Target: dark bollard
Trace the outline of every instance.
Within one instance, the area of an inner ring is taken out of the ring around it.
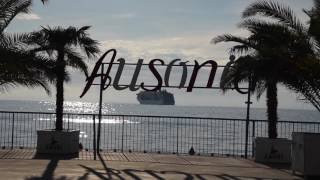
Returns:
[[[193,146],[192,145],[189,151],[189,155],[194,155],[195,153]]]

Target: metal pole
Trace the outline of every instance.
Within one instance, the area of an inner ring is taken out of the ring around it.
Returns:
[[[70,114],[67,114],[67,121],[68,119],[67,126],[68,131],[70,129],[69,124],[70,126]]]
[[[179,153],[179,117],[177,120],[177,125],[176,123],[177,128],[176,129],[176,133],[177,139],[176,146],[177,156]]]
[[[251,99],[251,74],[249,77],[248,89],[247,98],[247,102],[244,102],[247,104],[246,121],[246,127],[245,131],[246,129],[245,145],[245,158],[248,158],[248,145],[249,133],[249,129],[250,113],[250,105],[252,104]]]
[[[104,66],[103,64],[101,67],[101,80],[100,84],[99,101],[99,112],[98,119],[99,117],[98,126],[97,143],[97,149],[99,155],[100,152],[100,144],[101,128],[102,112],[102,105],[103,91],[104,85],[103,80],[104,82],[103,78]]]
[[[15,116],[13,112],[12,114],[12,118],[13,122],[12,123],[12,129],[11,136],[12,134],[11,139],[11,151],[13,149],[14,139],[14,128]]]
[[[124,124],[125,126],[124,122],[124,118],[122,115],[122,133],[121,146],[121,152],[123,153],[124,139]]]
[[[96,160],[97,149],[96,151],[97,148],[96,145],[96,132],[95,119],[95,115],[93,115],[93,144],[94,156],[94,160]]]
[[[252,126],[252,140],[255,136],[255,120],[253,120],[252,123],[253,123]],[[252,157],[254,157],[254,145],[252,145]]]

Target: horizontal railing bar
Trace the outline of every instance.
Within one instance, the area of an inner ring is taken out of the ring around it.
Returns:
[[[178,116],[164,116],[146,115],[138,115],[120,114],[102,114],[102,116],[110,117],[111,116],[115,116],[130,117],[153,118],[170,118],[175,119],[173,118],[180,119],[182,118],[187,119],[193,119],[216,120],[228,120],[245,121],[245,119],[231,118],[219,118],[201,117],[196,117]],[[28,114],[46,114],[55,115],[55,113],[53,112],[30,112],[22,111],[18,112],[14,111],[0,111],[0,113],[9,113]],[[89,116],[98,115],[97,113],[64,113],[64,115],[74,115],[85,116]]]
[[[277,121],[278,123],[282,123],[297,124],[320,124],[320,122],[306,121],[294,121],[282,120],[281,121]],[[265,122],[269,120],[260,120],[250,119],[250,122],[254,122],[252,121],[259,122]]]
[[[176,119],[190,119],[209,120],[223,120],[238,121],[242,122],[247,120],[246,119],[234,118],[221,118],[201,117],[197,117],[177,116],[167,116],[147,115],[140,115],[120,114],[102,114],[102,116],[107,117],[117,116],[122,117],[151,118],[157,118]],[[55,115],[55,113],[53,112],[42,112],[22,111],[0,111],[0,113],[8,113],[27,114],[44,114]],[[320,122],[304,121],[293,121],[281,120],[283,121],[278,121],[278,123],[300,124],[320,124]],[[85,116],[89,116],[98,115],[98,113],[64,113],[64,115],[72,115]],[[253,121],[257,122],[265,122],[268,120],[256,119],[251,119],[248,121],[253,122]]]

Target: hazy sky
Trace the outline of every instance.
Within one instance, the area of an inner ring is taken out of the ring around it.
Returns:
[[[130,61],[135,61],[139,58],[143,58],[147,61],[153,58],[160,58],[167,61],[177,58],[190,61],[197,60],[213,59],[223,66],[228,58],[228,48],[233,44],[225,44],[211,45],[210,40],[214,37],[228,32],[235,35],[246,36],[247,32],[236,27],[241,19],[241,13],[246,6],[250,4],[252,0],[126,0],[59,0],[51,0],[46,6],[35,0],[33,7],[33,12],[27,15],[19,15],[8,28],[6,32],[28,32],[40,29],[41,26],[78,26],[91,25],[90,35],[100,41],[102,50],[113,48],[118,49],[119,55]],[[246,96],[241,96],[235,93],[229,93],[224,97],[220,91],[215,90],[199,91],[188,94],[175,89],[177,105],[207,105],[242,106]],[[1,99],[40,100],[54,100],[55,91],[50,98],[40,88],[29,90],[24,88],[12,89],[9,93],[1,95]],[[79,96],[84,84],[84,79],[82,75],[74,72],[73,81],[66,86],[66,100],[80,101]],[[289,92],[279,87],[280,107],[287,108],[310,108],[311,106],[304,103],[299,103],[295,94]],[[136,92],[116,92],[108,89],[104,94],[106,102],[131,103],[137,103],[135,96]],[[307,17],[302,14],[302,8],[309,9],[312,5],[312,0],[278,0],[291,6],[301,19],[305,21]],[[96,90],[92,90],[83,100],[95,102],[98,95]],[[258,102],[254,102],[254,107],[265,107],[264,97]]]

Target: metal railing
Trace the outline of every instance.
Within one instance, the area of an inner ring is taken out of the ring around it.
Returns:
[[[246,132],[246,119],[214,118],[188,117],[160,116],[120,115],[102,115],[100,151],[135,152],[169,153],[180,154],[187,154],[192,146],[197,154],[217,156],[217,155],[232,156],[244,156],[246,148],[248,150],[247,154],[252,156],[253,148],[252,144],[254,137],[267,137],[267,121],[263,120],[250,120],[249,125],[249,143],[245,144]],[[55,121],[55,113],[26,112],[14,112],[0,111],[0,147],[3,149],[19,149],[35,148],[37,139],[37,130],[44,129],[54,129]],[[64,113],[64,125],[65,129],[80,129],[80,141],[86,151],[91,151],[95,148],[96,138],[95,134],[97,126],[93,122],[98,123],[98,114],[82,114]],[[291,138],[292,131],[299,132],[320,132],[320,122],[301,122],[279,121],[278,126],[278,132],[279,138]]]

